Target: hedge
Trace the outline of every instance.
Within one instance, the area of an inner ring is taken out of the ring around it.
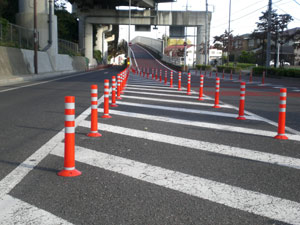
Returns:
[[[284,77],[299,77],[300,79],[300,71],[299,69],[287,68],[288,69],[282,68],[267,68],[267,69],[264,67],[254,67],[252,70],[254,76],[261,76],[265,70],[266,72],[266,76]]]
[[[244,63],[236,63],[235,66],[240,68],[243,69],[251,68],[256,66],[256,64]],[[231,62],[230,64],[229,62],[229,66],[234,67],[234,63]]]
[[[211,65],[207,65],[199,64],[197,65],[196,66],[196,67],[199,71],[200,69],[203,70],[211,71],[212,67]]]
[[[234,73],[237,73],[241,71],[241,68],[240,67],[226,66],[217,66],[217,71],[219,72],[223,72],[223,69],[225,73],[230,73],[232,69],[233,74]]]

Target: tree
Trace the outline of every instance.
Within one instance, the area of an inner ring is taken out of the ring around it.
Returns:
[[[19,0],[0,0],[0,17],[7,19],[9,22],[14,23],[15,23],[15,15],[19,12],[18,1]]]
[[[76,15],[68,12],[66,9],[65,3],[63,2],[58,2],[58,0],[55,0],[55,13],[57,17],[58,23],[58,38],[78,43],[78,23]]]
[[[252,63],[252,64],[256,62],[255,54],[253,52],[243,51],[242,52],[240,56],[239,55],[238,61],[241,63]]]
[[[283,14],[277,15],[276,10],[272,10],[271,15],[271,38],[273,42],[272,46],[271,44],[271,49],[275,52],[274,57],[275,67],[276,65],[277,51],[276,51],[279,40],[280,42],[281,48],[282,46],[285,42],[282,35],[287,27],[289,22],[290,22],[294,19],[288,14]],[[265,58],[265,53],[266,43],[268,28],[268,11],[264,11],[266,12],[262,12],[262,16],[259,17],[259,22],[255,23],[257,24],[257,29],[254,30],[251,36],[252,38],[260,40],[260,44],[262,48],[261,54],[261,60],[260,64],[264,64]]]

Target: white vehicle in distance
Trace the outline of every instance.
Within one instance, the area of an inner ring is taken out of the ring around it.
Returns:
[[[290,66],[290,63],[288,62],[283,62],[283,65],[286,66]],[[272,61],[274,60],[270,61],[270,66],[274,66],[274,61]]]

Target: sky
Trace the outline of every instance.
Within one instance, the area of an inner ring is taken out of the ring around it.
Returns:
[[[262,12],[267,10],[268,4],[268,0],[231,0],[231,30],[233,31],[233,35],[238,35],[250,33],[256,28],[256,22],[258,22],[258,18],[262,15]],[[219,35],[223,34],[225,30],[228,30],[229,16],[229,0],[208,0],[208,10],[212,12],[210,39],[211,43],[213,41],[213,37]],[[287,13],[293,16],[294,20],[289,24],[288,28],[300,27],[300,0],[273,0],[273,9],[277,9],[277,14],[285,14]],[[159,3],[159,10],[186,10],[186,6],[188,5],[188,10],[193,11],[205,11],[205,0],[177,0],[176,2],[170,3]],[[138,36],[145,36],[155,38],[160,38],[165,33],[169,35],[167,27],[161,27],[157,30],[152,30],[152,32],[135,32],[133,25],[130,30],[131,38]],[[128,26],[120,26],[120,39],[128,40]],[[194,35],[194,28],[188,28],[188,35]],[[193,37],[188,38],[194,43]]]

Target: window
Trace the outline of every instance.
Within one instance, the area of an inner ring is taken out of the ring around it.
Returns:
[[[248,47],[251,47],[249,48],[254,47],[254,40],[252,39],[251,38],[248,42]]]

